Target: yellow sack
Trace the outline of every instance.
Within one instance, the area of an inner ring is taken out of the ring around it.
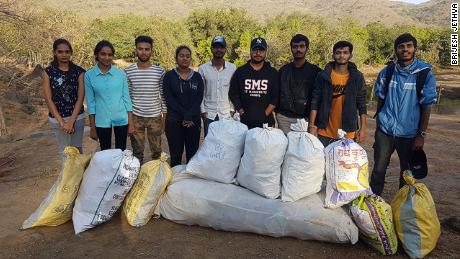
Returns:
[[[123,212],[128,222],[131,226],[140,227],[145,225],[150,219],[152,217],[159,200],[165,191],[172,179],[173,175],[171,168],[167,162],[167,155],[163,152],[160,159],[148,162],[142,165],[140,173],[130,192],[126,197],[123,208]]]
[[[40,226],[58,226],[70,220],[72,216],[72,212],[75,199],[78,193],[79,187],[85,170],[91,159],[91,154],[80,154],[77,148],[68,146],[64,150],[64,154],[65,156],[61,172],[45,199],[40,205],[38,209],[23,223],[21,229],[25,229]]]
[[[426,185],[422,183],[416,183],[410,171],[406,171],[402,174],[407,185],[400,189],[391,203],[394,216],[395,229],[406,253],[412,258],[422,258],[432,251],[435,247],[441,231],[433,199]]]
[[[360,230],[360,238],[365,242],[379,251],[384,255],[392,255],[397,252],[398,240],[394,228],[392,210],[389,204],[386,203],[381,197],[374,194],[367,197],[362,192],[361,196],[353,201],[350,207],[350,212],[354,221]]]

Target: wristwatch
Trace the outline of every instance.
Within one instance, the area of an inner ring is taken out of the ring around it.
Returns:
[[[418,136],[419,135],[424,138],[425,138],[427,133],[424,131],[419,130],[418,132]]]

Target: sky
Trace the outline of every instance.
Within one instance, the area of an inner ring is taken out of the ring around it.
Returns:
[[[430,1],[428,0],[391,0],[394,1],[398,1],[410,3],[416,4]]]

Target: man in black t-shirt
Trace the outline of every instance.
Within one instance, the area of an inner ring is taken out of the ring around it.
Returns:
[[[264,123],[268,123],[272,127],[276,124],[273,116],[273,112],[278,102],[279,95],[278,80],[278,71],[272,67],[269,62],[265,61],[268,46],[265,39],[259,37],[252,40],[250,54],[251,59],[244,65],[238,68],[233,75],[230,84],[229,97],[235,108],[241,115],[241,122],[247,125],[249,129],[256,127],[262,127]]]
[[[297,119],[303,118],[307,120],[310,112],[310,103],[311,95],[317,74],[322,70],[318,67],[308,62],[305,57],[309,47],[309,39],[305,36],[301,34],[296,34],[291,40],[290,44],[293,57],[293,61],[283,66],[279,71],[279,86],[280,90],[279,97],[279,104],[276,110],[276,116],[279,128],[286,134],[291,131],[289,126],[293,123],[296,123]]]

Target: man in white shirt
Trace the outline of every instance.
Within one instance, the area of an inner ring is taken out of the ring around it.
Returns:
[[[204,84],[204,97],[201,108],[205,136],[207,135],[209,124],[214,121],[227,117],[231,117],[233,112],[233,107],[229,100],[228,94],[231,78],[236,69],[236,65],[224,60],[224,58],[226,51],[226,43],[224,37],[220,36],[213,37],[211,44],[211,49],[213,57],[210,61],[200,66],[198,71],[203,78]]]
[[[166,105],[164,100],[162,83],[165,72],[163,68],[150,63],[153,41],[151,37],[147,36],[138,36],[135,41],[135,52],[138,59],[137,63],[131,65],[125,69],[128,81],[129,91],[133,106],[133,120],[135,129],[135,133],[131,137],[131,143],[133,150],[134,156],[138,158],[142,164],[144,159],[145,137],[147,136],[151,152],[151,156],[153,160],[160,158],[161,152],[161,136],[163,132],[163,119],[166,114]]]

